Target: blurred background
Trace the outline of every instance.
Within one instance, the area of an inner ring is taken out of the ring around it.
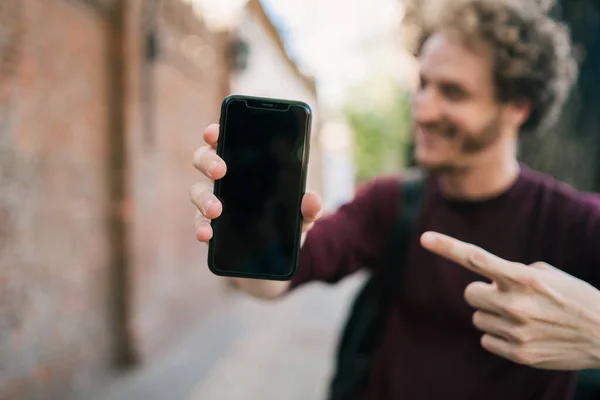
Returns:
[[[351,198],[357,185],[374,175],[397,173],[411,164],[409,95],[416,82],[416,61],[406,49],[404,41],[424,8],[441,3],[430,0],[0,0],[0,399],[158,399],[223,400],[320,399],[325,393],[339,328],[345,318],[348,302],[363,276],[353,276],[331,289],[314,283],[275,303],[256,301],[237,293],[206,269],[206,247],[195,242],[189,186],[200,178],[192,166],[192,152],[202,144],[202,129],[218,120],[221,100],[231,93],[298,99],[309,103],[314,111],[308,188],[322,194],[328,212]],[[561,0],[553,11],[571,27],[581,68],[578,84],[555,131],[523,143],[520,157],[531,165],[585,190],[600,190],[600,7],[597,0]]]

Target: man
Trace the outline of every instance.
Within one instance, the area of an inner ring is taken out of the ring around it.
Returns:
[[[413,97],[413,114],[416,125],[416,161],[428,174],[421,217],[414,228],[416,234],[408,252],[403,280],[388,317],[367,381],[359,394],[361,399],[526,399],[555,400],[572,398],[576,370],[600,368],[600,291],[594,288],[600,286],[600,198],[573,189],[517,163],[518,137],[548,127],[559,111],[574,80],[575,68],[567,30],[524,1],[468,0],[447,9],[426,33],[419,49],[420,85]],[[315,194],[306,194],[302,204],[305,225],[299,270],[290,283],[237,279],[238,286],[252,295],[274,299],[305,283],[313,281],[336,282],[363,267],[371,268],[375,277],[381,272],[397,205],[398,180],[394,178],[377,178],[335,213],[319,220],[320,200]],[[219,216],[222,206],[209,189],[198,183],[191,190],[192,200],[198,206],[197,239],[205,243],[212,235],[209,220]],[[224,177],[226,165],[213,151],[218,139],[218,127],[213,125],[203,133],[208,146],[195,152],[195,166],[212,180]]]

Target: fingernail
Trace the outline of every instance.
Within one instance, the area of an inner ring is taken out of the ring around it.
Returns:
[[[210,199],[209,199],[205,201],[203,207],[203,213],[206,217],[207,215],[207,213],[210,208],[214,203],[214,200]]]
[[[207,167],[207,175],[208,173],[209,177],[212,177],[215,170],[218,166],[220,164],[216,161],[211,161]]]

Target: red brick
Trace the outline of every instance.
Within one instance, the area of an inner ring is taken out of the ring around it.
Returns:
[[[189,326],[225,299],[220,281],[210,275],[204,263],[206,249],[195,242],[193,232],[193,209],[188,197],[188,186],[198,178],[191,165],[192,151],[200,144],[203,127],[217,120],[220,102],[227,92],[226,38],[207,31],[179,0],[163,0],[170,19],[160,19],[160,33],[182,40],[188,33],[200,36],[217,55],[212,68],[200,69],[172,50],[162,53],[154,66],[153,81],[156,87],[155,144],[145,147],[143,118],[147,105],[142,101],[141,0],[114,1],[54,0],[2,0],[2,4],[20,4],[22,12],[17,22],[25,27],[13,75],[0,77],[4,100],[0,101],[0,116],[8,115],[8,124],[0,123],[0,153],[0,398],[66,398],[94,390],[112,377],[117,342],[124,340],[142,361],[161,352]],[[126,24],[123,37],[117,35],[110,11],[117,4],[126,6]],[[110,187],[123,179],[127,182],[123,199],[111,192]],[[121,300],[126,309],[122,327],[115,309]],[[115,284],[119,270],[127,280],[124,287]],[[116,217],[124,223],[116,230],[107,223]],[[117,118],[122,111],[125,119],[122,132]],[[113,73],[123,67],[123,82]],[[115,36],[125,47],[115,46]]]

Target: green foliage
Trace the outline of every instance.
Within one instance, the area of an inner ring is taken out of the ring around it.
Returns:
[[[349,103],[346,109],[346,116],[354,134],[354,142],[353,146],[357,180],[361,181],[369,179],[377,175],[397,172],[408,165],[412,123],[410,113],[410,105],[408,95],[399,89],[394,91],[390,99],[382,99],[368,102],[360,97],[354,97],[354,103]]]

